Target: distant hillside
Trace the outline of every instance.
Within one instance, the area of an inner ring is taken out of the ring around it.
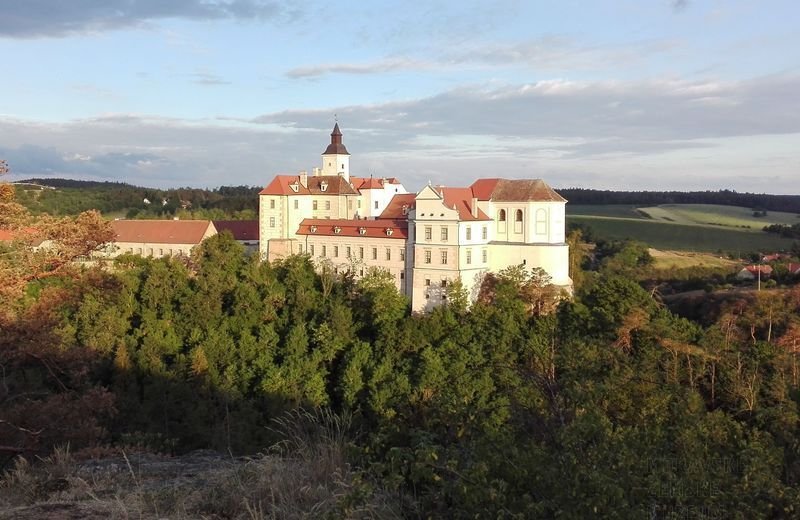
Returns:
[[[159,189],[136,186],[120,182],[105,182],[64,179],[47,179],[34,178],[17,182],[17,199],[34,214],[74,215],[87,210],[95,209],[110,217],[145,218],[169,218],[173,217],[218,219],[233,218],[257,218],[259,187],[243,186],[224,186],[211,190],[196,188]],[[56,189],[40,189],[33,185],[49,186]]]
[[[708,204],[736,206],[773,211],[800,213],[800,195],[778,195],[747,193],[741,193],[729,190],[685,192],[675,191],[624,191],[598,190],[578,188],[567,188],[557,190],[563,196],[572,204],[582,205],[613,204],[619,204],[643,206],[655,206],[665,204]]]

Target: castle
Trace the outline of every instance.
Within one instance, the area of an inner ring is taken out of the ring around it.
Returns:
[[[568,271],[568,247],[565,241],[565,200],[540,179],[511,180],[496,178],[479,179],[467,187],[458,188],[428,185],[417,193],[409,193],[396,178],[357,177],[350,175],[350,155],[342,141],[342,135],[337,122],[331,134],[331,141],[322,155],[322,167],[294,175],[278,175],[259,193],[259,233],[261,258],[271,260],[294,254],[309,254],[316,264],[329,263],[336,271],[349,270],[358,278],[370,267],[382,268],[392,275],[399,291],[410,298],[413,312],[425,312],[446,301],[448,283],[460,279],[474,301],[485,273],[521,264],[529,268],[540,267],[550,275],[552,283],[570,292],[572,284]]]

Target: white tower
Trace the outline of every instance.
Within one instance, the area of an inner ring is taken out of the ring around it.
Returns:
[[[349,182],[349,159],[350,155],[347,151],[346,147],[342,144],[342,135],[337,122],[331,134],[331,142],[322,155],[322,175],[337,175],[342,176]]]

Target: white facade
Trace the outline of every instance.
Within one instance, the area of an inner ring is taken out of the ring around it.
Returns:
[[[350,175],[349,157],[336,124],[329,147],[322,156],[324,167],[314,169],[314,175],[278,176],[260,193],[260,245],[262,258],[272,260],[288,254],[308,254],[318,263],[326,262],[338,269],[347,269],[358,277],[370,267],[384,268],[393,275],[399,291],[410,297],[413,312],[425,312],[446,301],[449,284],[459,279],[474,302],[485,274],[521,264],[530,269],[541,268],[547,272],[553,284],[571,292],[572,282],[569,276],[568,247],[565,242],[565,200],[540,180],[480,179],[467,188],[426,186],[412,197],[397,179],[355,177]]]

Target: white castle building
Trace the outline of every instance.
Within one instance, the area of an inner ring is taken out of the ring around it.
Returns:
[[[409,193],[396,178],[355,177],[350,175],[350,155],[342,142],[342,135],[337,123],[331,134],[331,142],[322,155],[322,168],[314,168],[311,176],[305,170],[296,175],[277,175],[260,193],[259,225],[261,258],[271,260],[294,254],[309,254],[318,265],[329,263],[338,271],[349,270],[359,277],[370,267],[385,268],[394,278],[398,290],[410,298],[414,312],[426,311],[445,302],[448,283],[460,279],[474,301],[485,273],[521,264],[529,268],[541,267],[550,275],[552,283],[571,292],[572,283],[568,271],[568,247],[565,241],[565,200],[540,179],[511,180],[495,178],[479,179],[468,187],[459,188],[428,185],[416,194]]]

